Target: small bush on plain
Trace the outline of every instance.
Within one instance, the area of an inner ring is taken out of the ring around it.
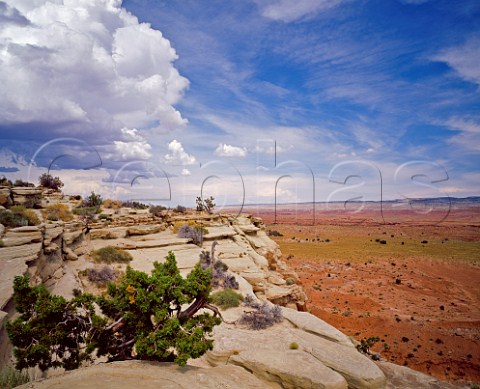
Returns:
[[[16,214],[12,212],[9,210],[0,210],[0,224],[4,225],[6,227],[14,228],[28,225],[28,220],[24,217],[22,215]]]
[[[167,210],[168,209],[164,206],[160,205],[153,205],[149,207],[149,212],[155,216],[160,217],[162,216],[162,212]]]
[[[122,206],[125,207],[136,209],[141,209],[141,210],[150,208],[149,207],[149,205],[140,202],[129,200],[123,202]]]
[[[291,342],[289,347],[291,348],[289,349],[296,350],[300,347],[299,346],[298,343],[294,342]]]
[[[177,207],[173,210],[178,213],[185,214],[187,210],[187,208],[186,207],[181,205],[177,205]]]
[[[121,208],[123,203],[121,200],[106,199],[102,201],[102,206],[107,209],[117,209]]]
[[[216,305],[223,309],[233,308],[234,307],[238,307],[243,299],[242,295],[229,288],[223,290],[215,292],[216,293],[211,294],[211,302]]]
[[[101,248],[92,252],[93,259],[97,262],[110,263],[125,263],[130,262],[133,258],[131,254],[121,249],[116,248],[112,246],[107,246],[102,248]]]

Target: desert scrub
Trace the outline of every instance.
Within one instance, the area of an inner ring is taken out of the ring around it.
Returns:
[[[293,350],[297,350],[299,347],[298,343],[294,342],[291,342],[289,348]]]
[[[121,200],[106,199],[102,201],[102,206],[107,209],[119,209],[121,208],[123,203]]]
[[[192,239],[192,241],[195,245],[200,246],[202,245],[203,241],[203,236],[208,233],[208,231],[205,227],[201,226],[195,226],[191,227],[190,225],[183,225],[178,231],[177,235],[181,238],[187,238]]]
[[[282,237],[284,235],[278,231],[274,230],[268,230],[267,232],[268,236]]]
[[[26,208],[25,206],[18,205],[16,206],[11,206],[10,211],[15,215],[17,215],[27,221],[26,225],[32,226],[40,224],[40,220],[37,214],[34,210]]]
[[[49,206],[42,211],[42,215],[47,219],[52,221],[56,221],[61,220],[66,222],[71,221],[74,217],[68,206],[65,204],[54,204]]]
[[[20,371],[11,367],[7,367],[0,371],[0,389],[10,389],[21,385],[29,382],[30,380],[28,375],[26,372]]]
[[[97,286],[105,286],[109,282],[113,282],[116,278],[116,274],[114,270],[108,266],[104,266],[102,269],[98,270],[91,268],[85,271],[87,277],[90,282],[97,284]]]
[[[268,328],[276,323],[280,323],[283,319],[282,311],[280,306],[271,304],[264,302],[255,301],[253,297],[248,294],[244,300],[244,305],[253,309],[245,312],[239,319],[239,323],[247,325],[251,330],[259,330]]]
[[[92,257],[96,262],[111,263],[125,263],[130,262],[133,258],[131,254],[121,249],[116,248],[112,246],[108,246],[101,248],[92,252]]]
[[[211,272],[212,284],[215,287],[222,287],[225,289],[239,289],[239,285],[234,275],[228,272],[228,267],[225,263],[220,260],[216,260],[212,267],[212,260],[211,255],[209,251],[203,250],[200,254],[200,262],[202,269],[212,268]]]
[[[0,248],[3,247],[4,247],[4,242],[1,238],[0,240]]]
[[[229,308],[238,307],[243,299],[242,295],[229,288],[216,292],[211,295],[211,302],[215,305],[225,310]]]
[[[288,286],[296,284],[296,282],[294,278],[292,277],[288,277],[286,280],[286,285],[290,285]]]

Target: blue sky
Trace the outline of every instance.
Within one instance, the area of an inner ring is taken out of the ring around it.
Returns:
[[[67,183],[67,191],[87,193],[92,189],[113,197],[138,198],[189,204],[201,192],[215,195],[221,203],[272,203],[275,197],[284,202],[311,201],[313,190],[317,201],[342,200],[353,198],[379,199],[381,181],[383,198],[394,198],[449,195],[459,197],[480,195],[480,3],[476,1],[375,0],[247,0],[243,1],[143,0],[54,1],[0,0],[0,62],[6,70],[0,78],[0,173],[8,177],[36,175],[49,167]]]

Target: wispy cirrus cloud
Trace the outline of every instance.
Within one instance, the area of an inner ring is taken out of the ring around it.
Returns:
[[[447,63],[461,78],[474,83],[480,86],[480,35],[477,35],[469,37],[462,45],[450,47],[442,50],[431,59]]]
[[[316,14],[336,7],[347,0],[299,0],[295,1],[285,0],[254,0],[259,7],[260,11],[263,16],[277,21],[290,22],[305,18],[312,18]]]

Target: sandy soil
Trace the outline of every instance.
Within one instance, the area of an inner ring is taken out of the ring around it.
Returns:
[[[385,359],[432,375],[455,384],[480,383],[480,208],[471,207],[467,209],[453,209],[444,219],[445,211],[439,211],[412,218],[412,212],[390,210],[381,216],[377,209],[369,209],[353,214],[320,210],[316,215],[315,225],[300,225],[311,224],[312,216],[310,209],[297,210],[291,215],[287,208],[277,215],[277,221],[284,224],[272,224],[275,218],[271,208],[257,209],[255,213],[266,221],[270,229],[280,232],[284,236],[274,237],[288,263],[296,270],[309,298],[308,309],[312,313],[357,339],[376,337],[381,338],[373,348]]]

